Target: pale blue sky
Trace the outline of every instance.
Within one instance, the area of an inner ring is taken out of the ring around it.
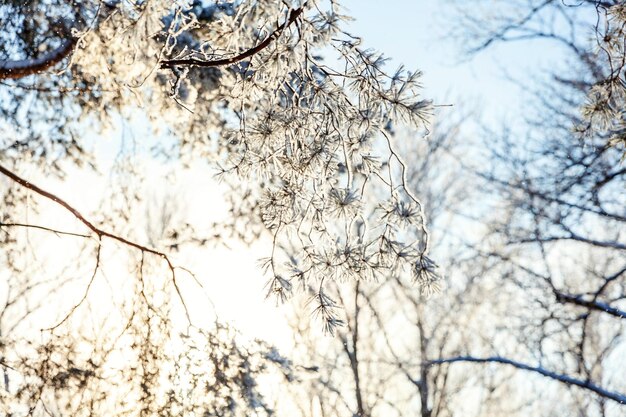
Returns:
[[[451,39],[448,35],[450,25],[459,23],[449,18],[452,12],[444,0],[389,0],[382,2],[375,0],[343,0],[342,4],[356,20],[348,25],[350,32],[363,38],[365,46],[382,52],[389,57],[394,68],[403,63],[408,69],[419,69],[424,72],[423,80],[425,97],[432,98],[439,104],[466,102],[466,106],[480,106],[485,121],[498,123],[504,117],[510,120],[518,117],[523,103],[523,92],[518,86],[506,79],[504,69],[516,78],[523,77],[548,64],[558,50],[546,43],[519,42],[496,46],[468,60],[461,60],[463,39]]]

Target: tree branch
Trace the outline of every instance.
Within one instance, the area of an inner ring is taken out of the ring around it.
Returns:
[[[586,300],[579,295],[573,295],[557,292],[556,295],[557,301],[561,302],[574,304],[592,310],[603,312],[608,314],[622,319],[626,319],[626,311],[621,310],[617,308],[613,307],[606,303],[601,302],[594,300]]]
[[[20,223],[6,223],[0,222],[0,229],[6,227],[16,227],[29,228],[41,230],[51,232],[57,235],[62,235],[78,237],[85,238],[90,238],[91,236],[89,235],[72,232],[58,230],[50,228],[43,226],[30,224]]]
[[[55,65],[71,54],[76,44],[76,39],[69,34],[68,37],[62,40],[61,45],[48,53],[36,58],[13,61],[0,61],[0,80],[5,79],[17,79],[39,73]]]
[[[161,62],[161,68],[172,68],[176,66],[187,66],[210,67],[224,66],[233,64],[255,55],[267,47],[276,39],[281,35],[283,31],[298,19],[298,18],[303,12],[306,6],[306,1],[300,8],[291,10],[290,14],[286,21],[282,24],[264,40],[256,46],[241,53],[233,57],[210,61],[203,60],[195,58],[186,58],[165,60]]]
[[[22,186],[58,204],[71,213],[75,218],[86,226],[90,230],[97,235],[98,239],[105,237],[115,240],[123,244],[139,250],[143,253],[149,253],[157,256],[165,261],[171,274],[173,284],[177,294],[184,308],[188,322],[191,323],[190,316],[186,305],[176,279],[175,268],[167,254],[132,241],[99,228],[87,219],[77,210],[68,203],[56,195],[44,190],[19,176],[0,164],[0,173]]]
[[[128,240],[125,238],[106,231],[97,227],[91,222],[85,218],[82,214],[61,198],[51,193],[46,191],[26,180],[20,177],[11,171],[1,165],[0,166],[0,173],[4,175],[22,186],[56,203],[64,208],[68,211],[78,220],[99,237],[107,237],[111,239],[116,240],[124,244],[148,253],[154,254],[167,260],[167,255],[161,252]]]
[[[527,14],[517,21],[510,22],[496,31],[489,34],[487,39],[481,44],[470,49],[469,53],[474,54],[489,47],[493,42],[506,40],[505,37],[508,32],[519,29],[534,18],[542,9],[554,2],[554,0],[545,0],[531,9]]]
[[[626,250],[626,245],[619,242],[605,241],[591,239],[571,233],[565,236],[551,236],[543,238],[539,237],[525,238],[524,239],[510,240],[508,244],[524,244],[541,242],[546,243],[560,241],[566,241],[566,240],[579,242],[598,247],[613,249],[622,251]]]
[[[618,402],[619,404],[626,405],[626,394],[610,391],[595,384],[590,381],[578,379],[570,376],[553,372],[541,367],[536,367],[506,358],[495,356],[493,357],[481,358],[469,356],[458,356],[460,357],[447,358],[428,361],[423,364],[427,366],[449,363],[461,362],[478,363],[498,363],[515,367],[515,368],[537,373],[546,377],[560,382],[564,384],[576,386],[593,392],[602,397]]]
[[[96,259],[94,268],[91,276],[87,286],[81,298],[69,311],[60,322],[53,326],[45,330],[51,331],[59,327],[70,318],[73,314],[78,308],[86,299],[93,284],[96,276],[100,267],[102,244],[99,240],[96,255]]]

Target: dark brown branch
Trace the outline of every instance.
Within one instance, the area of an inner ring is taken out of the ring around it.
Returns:
[[[297,20],[299,16],[303,13],[306,3],[305,3],[299,8],[291,11],[287,20],[282,24],[264,40],[256,46],[241,53],[233,57],[210,61],[194,58],[169,59],[161,62],[161,68],[172,68],[176,66],[188,66],[209,67],[213,67],[231,65],[255,55],[267,47],[276,39],[281,35],[284,30]]]
[[[28,181],[20,177],[11,171],[1,165],[0,166],[0,173],[1,173],[15,182],[28,189],[60,205],[68,211],[89,229],[99,237],[107,237],[114,240],[142,251],[156,255],[169,261],[166,254],[161,252],[139,244],[128,240],[125,238],[106,231],[99,228],[88,220],[79,212],[64,200],[53,194],[44,190]]]
[[[494,357],[481,358],[469,356],[461,356],[450,358],[432,360],[424,363],[424,365],[438,365],[448,363],[462,362],[473,363],[498,363],[515,367],[515,368],[537,373],[546,377],[560,382],[564,384],[576,386],[593,392],[604,398],[618,402],[619,404],[626,405],[626,394],[610,391],[595,384],[590,381],[578,379],[570,376],[553,372],[541,367],[536,367],[506,358],[496,356]]]
[[[575,234],[570,232],[570,234],[565,236],[552,236],[543,238],[539,237],[525,238],[524,239],[510,240],[508,244],[531,244],[539,242],[546,243],[560,241],[575,241],[599,247],[613,249],[622,251],[626,250],[626,245],[619,242],[603,241],[591,239],[581,236]]]
[[[619,278],[624,274],[626,274],[626,267],[625,265],[622,269],[611,275],[607,277],[605,277],[605,281],[595,293],[594,298],[593,296],[593,301],[597,301],[599,297],[611,283]]]
[[[71,213],[75,218],[86,226],[90,230],[97,235],[98,239],[105,237],[115,240],[125,245],[139,250],[143,253],[149,253],[157,256],[165,261],[171,274],[173,284],[178,296],[182,303],[188,320],[191,324],[189,313],[176,279],[175,268],[167,254],[140,244],[136,243],[125,238],[99,228],[87,219],[77,210],[68,203],[59,197],[49,192],[44,190],[28,181],[20,177],[0,164],[0,173],[4,175],[20,185],[58,204]]]
[[[5,79],[17,79],[31,75],[37,74],[47,69],[52,67],[67,57],[71,54],[76,44],[76,39],[68,35],[68,37],[62,40],[61,45],[48,53],[36,58],[13,61],[0,61],[0,80]]]

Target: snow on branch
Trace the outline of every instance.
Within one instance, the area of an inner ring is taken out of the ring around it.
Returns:
[[[564,384],[576,386],[593,392],[600,396],[617,402],[626,406],[626,394],[615,392],[599,386],[588,380],[583,380],[548,370],[540,366],[533,366],[503,357],[495,356],[483,358],[468,356],[461,356],[457,357],[432,360],[425,363],[426,366],[434,365],[439,365],[449,363],[463,362],[470,363],[497,363],[512,366],[518,369],[524,370],[540,374],[550,379],[558,381]]]
[[[297,20],[299,16],[303,13],[306,3],[305,3],[299,8],[291,10],[288,19],[282,24],[263,41],[254,47],[232,57],[217,60],[209,61],[193,58],[187,58],[171,59],[162,61],[161,66],[163,68],[172,68],[176,66],[188,66],[190,65],[202,67],[214,67],[234,64],[245,59],[255,55],[267,47],[276,39],[281,35],[284,30]]]

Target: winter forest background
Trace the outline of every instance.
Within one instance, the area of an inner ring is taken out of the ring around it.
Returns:
[[[622,416],[626,414],[626,73],[626,3],[615,0],[393,0],[174,1],[154,0],[0,0],[0,415],[15,416],[527,416]]]

